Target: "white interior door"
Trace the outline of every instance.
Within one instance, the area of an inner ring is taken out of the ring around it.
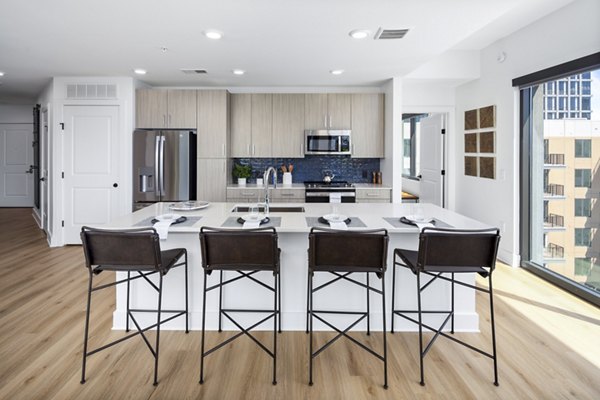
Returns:
[[[42,224],[42,230],[43,228],[47,233],[49,229],[48,202],[49,197],[48,172],[48,126],[48,109],[43,109],[41,118],[40,137],[41,152],[40,157],[40,208]]]
[[[33,124],[0,124],[0,207],[33,207],[33,171],[30,167],[33,163]]]
[[[425,203],[431,203],[444,207],[444,176],[442,172],[444,168],[444,136],[442,133],[444,118],[443,114],[435,114],[420,120],[420,172],[420,202]]]
[[[119,183],[119,158],[118,128],[119,106],[64,106],[64,113],[64,231],[64,240],[67,245],[80,243],[80,232],[83,225],[97,225],[106,223],[118,215],[118,201],[121,190]]]

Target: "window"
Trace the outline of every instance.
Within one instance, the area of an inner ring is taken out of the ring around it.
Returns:
[[[591,243],[591,228],[575,228],[575,246],[581,246],[590,247]]]
[[[590,217],[591,215],[591,199],[585,198],[581,198],[583,199],[575,199],[575,216]]]
[[[600,271],[600,266],[596,260],[598,243],[596,213],[596,200],[600,187],[596,170],[600,164],[600,151],[595,151],[600,139],[592,124],[572,122],[562,124],[557,121],[566,118],[600,120],[600,106],[593,99],[600,98],[600,69],[598,65],[599,52],[589,56],[514,79],[512,84],[520,89],[521,155],[521,254],[522,266],[559,286],[600,306],[600,282],[596,270]],[[559,168],[552,161],[555,157],[564,159]]]
[[[589,169],[575,169],[575,187],[591,187],[591,170]]]
[[[577,276],[589,276],[591,271],[592,265],[591,259],[589,258],[575,258],[574,269],[574,275]]]
[[[590,158],[591,156],[591,139],[576,139],[575,142],[575,157],[578,158]]]

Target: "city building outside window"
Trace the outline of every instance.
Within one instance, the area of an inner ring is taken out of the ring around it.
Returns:
[[[589,258],[575,258],[575,270],[574,272],[576,276],[589,276],[591,271],[592,265],[591,259]]]
[[[575,216],[591,217],[591,199],[584,198],[582,199],[575,199]]]
[[[590,158],[591,156],[591,139],[576,139],[575,142],[575,157],[578,158]]]
[[[591,169],[575,169],[575,187],[591,187]]]
[[[591,244],[591,229],[589,228],[575,228],[575,245],[578,246],[582,246],[589,247]]]

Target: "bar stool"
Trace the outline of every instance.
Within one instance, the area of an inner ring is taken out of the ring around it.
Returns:
[[[313,359],[341,337],[345,337],[380,360],[384,362],[384,388],[388,389],[387,368],[386,317],[385,296],[385,274],[387,262],[387,249],[389,238],[386,229],[355,231],[344,231],[322,228],[312,228],[309,234],[308,267],[309,314],[310,318],[309,331],[310,335],[309,346],[310,357],[309,362],[309,385],[313,386]],[[378,353],[346,333],[370,315],[368,311],[339,311],[314,309],[313,297],[315,293],[340,280],[344,280],[367,289],[367,293],[372,292],[382,295],[383,341],[383,354]],[[338,333],[335,337],[313,352],[313,321],[314,317]],[[345,315],[355,315],[358,319],[342,330],[326,320],[323,316],[332,314]],[[374,273],[381,281],[381,290],[371,287],[367,279],[367,284],[358,281],[350,276],[356,273]],[[318,272],[324,272],[334,275],[332,279],[314,288],[314,275]]]
[[[498,380],[492,278],[492,273],[494,269],[500,237],[498,229],[466,230],[435,228],[425,227],[420,234],[418,252],[404,249],[394,249],[394,266],[409,268],[416,276],[418,310],[401,310],[395,309],[395,301],[396,267],[393,271],[392,296],[392,322],[391,332],[394,333],[394,314],[419,325],[420,383],[424,387],[424,358],[438,337],[442,336],[492,359],[494,368],[494,384],[498,387]],[[447,323],[451,322],[450,332],[454,334],[454,288],[455,284],[463,286],[489,294],[491,317],[492,349],[491,354],[473,346],[442,331]],[[451,310],[422,310],[421,293],[438,279],[451,282]],[[455,279],[455,274],[476,273],[489,279],[489,290],[484,288],[462,282]],[[436,329],[422,321],[422,314],[447,314],[442,324]],[[423,350],[423,327],[436,333]],[[425,284],[421,286],[421,275],[426,275],[432,277]],[[418,314],[417,320],[405,314]],[[450,274],[449,278],[442,274]]]
[[[246,335],[252,340],[273,359],[273,385],[277,384],[276,377],[277,345],[277,324],[280,313],[279,305],[280,299],[280,251],[278,247],[278,237],[275,228],[235,229],[222,229],[206,227],[202,227],[200,231],[200,242],[202,258],[202,266],[204,270],[203,305],[201,351],[200,370],[200,384],[204,383],[204,358],[219,349],[241,336]],[[222,308],[222,287],[245,278],[274,293],[273,309]],[[219,331],[221,331],[221,316],[225,316],[230,321],[241,331],[210,349],[205,351],[206,299],[206,293],[219,288]],[[273,317],[273,346],[271,351],[249,332],[268,320]],[[249,327],[245,328],[232,317],[231,313],[268,313],[268,315]],[[272,287],[253,276],[261,271],[268,271],[273,273],[274,280]],[[220,271],[220,279],[218,284],[207,287],[208,277],[213,271]],[[223,281],[222,271],[235,271],[240,275]]]
[[[144,228],[121,230],[111,230],[97,229],[84,226],[81,232],[81,238],[89,275],[81,383],[85,383],[86,361],[89,356],[140,334],[155,359],[154,372],[154,385],[158,384],[158,372],[160,329],[161,325],[180,316],[185,316],[186,322],[186,333],[189,333],[188,310],[188,275],[187,252],[185,248],[179,248],[161,251],[158,233],[152,228]],[[88,339],[91,299],[92,292],[117,285],[122,283],[127,283],[126,332],[129,332],[129,319],[133,322],[136,327],[137,331],[93,350],[88,351]],[[185,310],[162,310],[163,278],[171,269],[183,265],[185,269]],[[141,278],[158,292],[158,304],[157,309],[130,309],[130,282]],[[93,276],[99,274],[104,271],[127,272],[127,278],[93,288]],[[157,313],[156,323],[146,327],[142,328],[134,316],[135,312],[148,312]],[[156,337],[154,349],[144,332],[156,327]],[[159,277],[158,286],[148,278],[157,273]],[[165,319],[161,319],[161,313],[174,314]],[[183,261],[178,262],[183,256]],[[132,273],[138,274],[132,277]]]

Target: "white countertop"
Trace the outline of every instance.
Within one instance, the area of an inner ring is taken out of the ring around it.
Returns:
[[[354,183],[355,188],[360,189],[374,189],[389,190],[393,189],[389,186],[386,186],[381,184],[365,183]]]
[[[417,227],[407,225],[400,228],[394,227],[383,218],[391,217],[398,218],[407,215],[415,214],[415,207],[420,207],[424,216],[438,219],[455,228],[472,229],[477,229],[490,227],[479,222],[443,208],[430,204],[409,204],[387,203],[376,204],[370,203],[336,203],[339,213],[352,218],[360,218],[367,227],[362,229],[386,228],[391,233],[413,233],[417,231]],[[285,212],[281,213],[271,212],[272,217],[281,217],[281,225],[275,229],[279,232],[307,232],[311,229],[307,224],[305,217],[319,217],[331,212],[332,205],[328,203],[271,203],[271,207],[286,207],[303,206],[306,212]],[[210,204],[207,208],[195,211],[179,211],[175,213],[187,216],[202,217],[198,222],[191,226],[184,227],[173,224],[168,231],[173,232],[198,232],[201,226],[220,227],[229,217],[242,215],[246,213],[232,213],[231,211],[238,203],[222,203],[216,202]],[[170,203],[158,203],[121,217],[103,226],[105,228],[130,228],[139,222],[154,216],[173,212],[168,207]],[[249,203],[239,204],[247,207]]]

